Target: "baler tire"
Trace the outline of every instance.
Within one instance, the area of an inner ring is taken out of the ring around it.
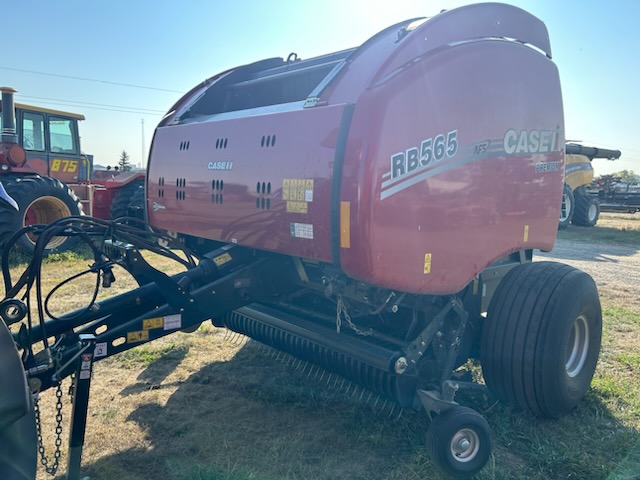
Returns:
[[[535,262],[515,267],[502,279],[490,303],[481,341],[481,362],[485,381],[490,391],[505,403],[542,417],[556,418],[572,411],[585,395],[595,371],[600,349],[602,326],[601,308],[595,283],[589,275],[568,265],[552,262]]]
[[[20,216],[19,212],[9,205],[2,202],[0,205],[0,249],[3,248],[8,239],[15,233],[20,223]]]
[[[427,431],[426,447],[430,457],[435,465],[449,475],[457,477],[466,477],[474,475],[484,467],[490,457],[492,448],[491,432],[487,421],[477,412],[470,408],[461,406],[454,406],[434,417]]]
[[[110,215],[112,220],[122,217],[127,217],[129,212],[129,207],[132,206],[132,202],[136,196],[136,193],[140,190],[144,191],[144,181],[136,180],[118,189],[114,196],[110,209]]]
[[[82,207],[79,199],[71,189],[57,179],[35,175],[20,177],[9,177],[2,180],[7,192],[17,203],[19,207],[19,212],[5,212],[6,216],[0,223],[0,243],[4,244],[15,232],[27,225],[38,223],[47,224],[67,216],[77,216],[83,214]],[[44,252],[45,256],[55,250],[59,252],[73,248],[80,240],[76,237],[54,237],[48,244]],[[24,235],[15,242],[29,255],[34,254],[37,238],[29,235]]]
[[[575,213],[575,200],[574,195],[570,187],[566,184],[564,184],[563,189],[562,200],[558,228],[563,229],[567,228],[571,222],[573,217]]]
[[[595,226],[598,220],[600,212],[600,207],[598,199],[581,190],[576,190],[574,197],[575,197],[575,210],[572,221],[575,225],[589,227]]]
[[[31,394],[27,388],[27,383],[19,353],[10,332],[4,322],[0,319],[0,384],[2,388],[0,396],[0,477],[4,480],[30,480],[35,478],[37,463],[37,439],[35,415]]]

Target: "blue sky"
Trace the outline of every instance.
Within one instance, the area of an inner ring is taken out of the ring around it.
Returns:
[[[185,92],[204,79],[230,67],[274,56],[285,57],[294,50],[302,59],[355,46],[387,26],[408,18],[432,15],[473,1],[396,0],[390,3],[361,0],[218,1],[66,0],[55,1],[21,0],[3,6],[4,59],[0,64],[0,83],[18,89],[16,101],[85,114],[81,129],[83,151],[94,155],[96,163],[116,165],[121,150],[127,150],[134,164],[145,163],[153,131],[164,112]],[[640,30],[640,0],[585,1],[515,0],[508,2],[521,7],[542,19],[549,29],[554,59],[560,69],[565,107],[566,137],[596,146],[619,148],[624,153],[620,161],[595,160],[596,175],[630,168],[640,173]],[[119,84],[152,87],[136,88]]]

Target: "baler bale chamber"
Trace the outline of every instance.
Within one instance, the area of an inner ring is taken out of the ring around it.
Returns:
[[[0,313],[13,330],[31,392],[53,387],[76,368],[76,391],[88,391],[90,363],[208,320],[336,373],[403,407],[426,411],[431,421],[427,434],[427,448],[435,465],[451,475],[473,475],[485,465],[491,453],[490,427],[480,414],[454,401],[457,390],[488,390],[500,400],[543,417],[556,417],[571,412],[587,391],[600,353],[601,315],[596,285],[587,274],[566,265],[532,261],[533,250],[553,248],[562,194],[565,140],[560,84],[545,25],[522,9],[493,3],[473,5],[390,26],[356,48],[305,60],[273,58],[228,70],[196,86],[172,107],[156,129],[150,155],[146,188],[148,227],[76,217],[44,227],[30,227],[45,243],[50,235],[76,235],[90,244],[97,261],[90,268],[108,287],[114,263],[129,269],[141,287],[53,320],[41,316],[26,326],[19,293],[30,289],[38,270],[38,257],[15,285],[5,270],[7,293]],[[150,267],[140,253],[144,248],[172,257],[172,247],[185,250],[187,272],[171,277]],[[82,425],[71,431],[70,471],[78,472]],[[485,384],[478,384],[458,369],[470,359],[480,360]],[[32,346],[53,337],[57,341],[34,353]],[[76,395],[77,409],[86,411],[87,397]],[[22,395],[10,397],[18,405],[26,388],[13,379]],[[23,411],[32,411],[30,403],[22,401]],[[156,246],[153,237],[161,238],[166,246]]]

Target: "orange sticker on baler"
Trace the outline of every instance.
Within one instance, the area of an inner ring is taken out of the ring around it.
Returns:
[[[342,201],[340,204],[340,248],[350,248],[350,202],[346,201]]]

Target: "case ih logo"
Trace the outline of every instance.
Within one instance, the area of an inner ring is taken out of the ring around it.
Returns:
[[[209,162],[208,165],[208,170],[232,170],[233,166],[233,162],[230,162],[221,161],[217,162]]]
[[[505,153],[509,154],[517,154],[548,153],[560,151],[558,144],[560,130],[555,130],[551,131],[547,130],[522,130],[519,132],[513,129],[509,129],[504,136],[503,144]]]

